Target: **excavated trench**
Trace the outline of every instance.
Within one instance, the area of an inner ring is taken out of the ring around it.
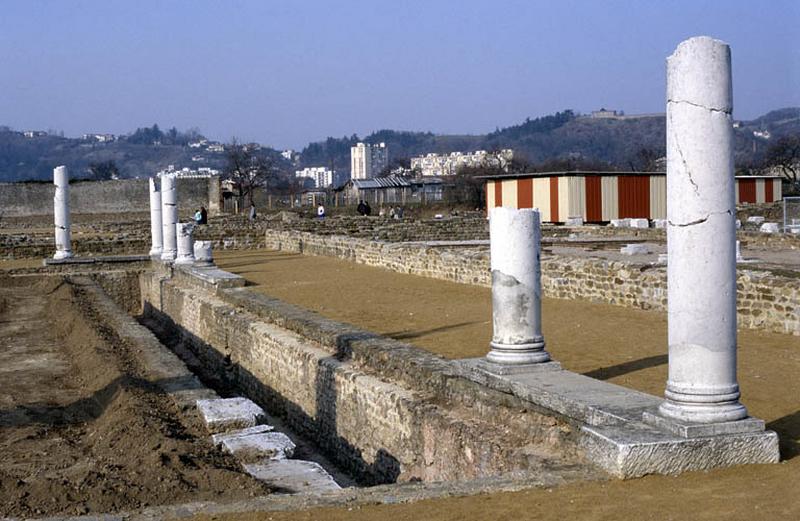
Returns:
[[[147,272],[113,276],[35,275],[3,277],[0,283],[0,438],[0,516],[45,516],[134,511],[156,506],[202,501],[228,502],[286,492],[247,475],[238,460],[214,446],[195,409],[175,401],[143,352],[150,350],[136,340],[153,332],[161,349],[173,351],[204,385],[222,397],[246,396],[266,409],[269,423],[297,444],[294,457],[318,462],[344,488],[408,482],[470,482],[466,488],[430,488],[442,494],[558,483],[604,476],[585,463],[572,443],[571,425],[446,375],[412,373],[431,361],[410,346],[398,347],[394,341],[363,332],[355,339],[352,329],[242,290],[234,293],[241,299],[236,305],[184,282],[160,279],[159,310],[148,299],[148,281],[158,277]],[[169,309],[165,303],[178,297],[184,303],[204,303],[204,334],[185,322],[182,308]],[[297,373],[285,380],[271,356],[277,354]],[[251,343],[253,331],[272,338],[271,347]],[[376,358],[370,360],[359,340],[371,344]],[[143,301],[138,293],[137,276],[143,277]],[[397,368],[406,348],[408,367]]]

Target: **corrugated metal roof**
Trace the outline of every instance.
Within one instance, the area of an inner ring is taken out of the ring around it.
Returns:
[[[352,180],[353,186],[359,189],[368,189],[391,188],[407,187],[411,186],[410,182],[405,179],[397,177],[387,177],[383,178],[355,179]]]

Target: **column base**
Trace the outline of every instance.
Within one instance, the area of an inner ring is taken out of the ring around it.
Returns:
[[[643,422],[658,428],[685,438],[695,438],[699,437],[763,432],[765,428],[765,422],[759,418],[747,417],[739,420],[708,423],[694,423],[677,419],[665,417],[658,411],[644,411],[642,418]]]
[[[149,251],[149,256],[155,258],[160,258],[163,252],[162,249],[158,248],[159,249],[154,248]]]
[[[693,424],[708,424],[732,422],[743,419],[748,417],[747,409],[737,401],[718,403],[695,403],[677,402],[667,399],[659,406],[658,411],[660,415],[666,419]]]
[[[188,257],[179,257],[175,259],[174,263],[177,265],[193,265],[194,263],[194,258]]]
[[[486,360],[492,364],[507,365],[536,364],[551,361],[549,353],[544,349],[545,343],[540,342],[521,344],[503,344],[495,342],[490,342],[491,351],[486,355]]]
[[[63,259],[72,258],[74,255],[72,251],[70,250],[57,250],[53,257],[53,259],[59,260]]]
[[[171,263],[175,261],[176,259],[176,254],[177,253],[173,252],[163,251],[160,257],[160,260],[167,263]]]

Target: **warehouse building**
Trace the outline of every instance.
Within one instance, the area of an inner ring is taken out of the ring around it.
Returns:
[[[483,177],[486,181],[486,210],[499,206],[514,208],[539,208],[544,222],[564,222],[571,218],[581,218],[586,222],[607,222],[613,219],[635,218],[666,219],[666,174],[662,172],[548,172],[541,173],[513,174]],[[768,203],[781,200],[781,178],[777,176],[736,176],[736,203]]]

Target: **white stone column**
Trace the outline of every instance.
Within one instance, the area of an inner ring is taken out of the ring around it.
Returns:
[[[493,317],[493,338],[490,344],[491,350],[485,358],[492,363],[513,365],[546,362],[550,360],[541,330],[540,217],[538,210],[497,207],[490,210],[490,237]]]
[[[69,203],[69,176],[66,166],[59,166],[54,169],[54,183],[55,187],[54,204],[54,218],[56,251],[54,255],[54,259],[63,259],[73,257],[73,253],[71,249],[71,220]]]
[[[194,251],[195,265],[200,266],[213,266],[212,249],[212,241],[194,241]]]
[[[160,257],[162,253],[163,241],[162,216],[162,204],[160,187],[156,179],[152,178],[149,179],[150,199],[151,233],[152,245],[149,254],[152,257]]]
[[[735,208],[733,158],[731,61],[729,45],[707,37],[696,37],[682,42],[667,60],[667,163],[668,319],[669,373],[664,402],[659,410],[663,416],[687,422],[708,423],[738,420],[747,417],[747,411],[739,402],[740,395],[736,372],[736,296]]]
[[[162,221],[162,232],[163,237],[161,259],[166,262],[171,262],[175,260],[177,250],[176,239],[176,228],[178,211],[177,208],[177,194],[176,179],[174,175],[164,173],[161,177]]]
[[[194,223],[177,223],[175,226],[175,230],[177,241],[177,255],[175,260],[175,264],[194,264],[193,235]]]

